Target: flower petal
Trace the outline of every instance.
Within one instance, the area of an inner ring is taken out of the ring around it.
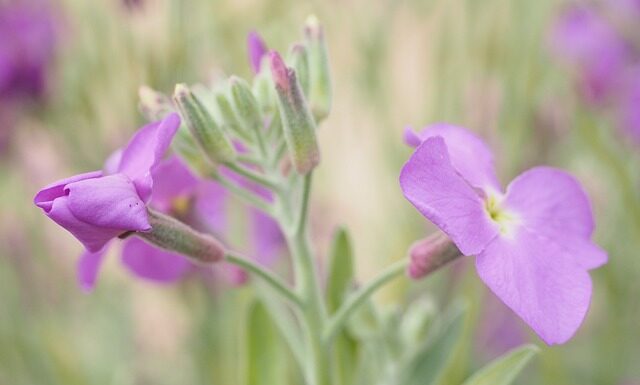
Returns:
[[[104,247],[97,251],[93,252],[86,250],[79,259],[77,265],[77,279],[80,286],[83,291],[89,293],[94,289],[101,266],[108,247],[106,244]]]
[[[261,63],[262,59],[267,53],[267,48],[265,43],[259,34],[255,31],[251,31],[247,37],[247,44],[249,60],[252,69],[255,74],[260,72]]]
[[[217,183],[208,181],[200,184],[196,193],[195,204],[194,210],[197,214],[200,221],[207,226],[209,231],[215,234],[219,237],[224,237],[227,227],[227,212],[226,207],[229,194],[224,188]]]
[[[590,302],[592,287],[590,277],[585,269],[570,261],[565,251],[554,244],[521,227],[511,238],[498,237],[476,258],[476,265],[479,276],[499,298],[517,314],[548,344],[561,344],[571,338],[585,318]]]
[[[498,233],[498,228],[492,221],[484,209],[483,200],[452,166],[444,139],[438,136],[429,138],[422,143],[404,166],[400,176],[400,184],[405,196],[424,216],[435,224],[450,237],[463,254],[470,255],[479,253]]]
[[[153,207],[164,212],[170,210],[175,199],[190,196],[199,184],[198,180],[177,156],[173,156],[160,162],[152,173],[154,181],[152,203]]]
[[[451,162],[456,171],[470,184],[474,187],[486,190],[501,191],[500,185],[495,174],[495,170],[492,152],[487,146],[481,138],[477,136],[467,129],[449,124],[440,123],[431,125],[427,127],[419,133],[412,132],[410,128],[405,131],[405,142],[411,146],[417,147],[418,144],[429,138],[439,136],[443,138],[446,144]]]
[[[47,216],[49,217],[76,237],[85,247],[89,252],[96,252],[103,248],[105,244],[122,233],[122,229],[111,229],[98,226],[83,221],[77,218],[69,208],[67,195],[54,200],[49,211],[47,212]]]
[[[180,279],[193,268],[193,265],[185,258],[180,255],[157,248],[136,237],[132,237],[126,241],[122,251],[122,262],[132,273],[141,278],[161,283],[167,283],[174,282]]]
[[[67,184],[87,179],[97,178],[102,176],[102,171],[94,171],[92,172],[84,173],[54,182],[46,186],[39,191],[34,198],[34,203],[39,207],[48,212],[51,210],[53,202],[55,199],[66,195],[64,189]]]
[[[504,202],[504,206],[516,214],[521,225],[542,238],[552,241],[564,249],[574,262],[586,268],[595,268],[607,262],[607,254],[590,240],[594,227],[594,221],[590,203],[586,194],[576,179],[564,171],[547,167],[536,167],[525,172],[520,175],[509,184]]]
[[[253,246],[253,253],[252,257],[260,264],[266,266],[272,265],[275,261],[282,253],[286,242],[278,224],[274,219],[260,210],[253,208],[249,208],[249,212],[251,219],[252,240]]]
[[[98,178],[88,179],[68,184],[65,189],[68,194],[67,203],[71,212],[79,220],[92,225],[108,229],[116,229],[121,232],[130,231],[147,231],[151,229],[149,222],[145,205],[140,199],[132,182],[124,174],[117,174]]]
[[[161,121],[149,124],[140,129],[133,137],[123,151],[118,171],[128,176],[133,182],[142,200],[146,202],[150,196],[153,183],[151,172],[154,167],[160,160],[169,147],[172,139],[180,125],[180,119],[177,114],[171,113]]]

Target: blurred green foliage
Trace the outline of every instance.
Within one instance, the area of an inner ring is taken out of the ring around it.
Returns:
[[[317,248],[327,254],[334,226],[349,226],[354,247],[355,275],[360,282],[394,259],[403,258],[410,242],[434,230],[402,198],[397,183],[398,171],[411,152],[401,142],[402,127],[444,120],[470,127],[485,137],[494,147],[503,182],[535,163],[567,168],[584,183],[593,201],[597,219],[596,240],[610,252],[610,264],[594,272],[594,297],[588,319],[573,340],[561,347],[545,347],[518,384],[619,384],[640,379],[640,302],[637,297],[640,292],[640,154],[602,116],[582,105],[571,87],[571,75],[550,58],[546,42],[549,24],[562,5],[561,1],[435,0],[298,2],[291,0],[206,1],[150,0],[131,10],[116,0],[104,1],[62,0],[57,4],[62,31],[51,95],[45,108],[21,119],[8,154],[3,155],[0,168],[0,384],[266,384],[247,368],[265,368],[264,355],[284,347],[274,342],[273,327],[257,330],[250,326],[267,314],[256,302],[251,287],[234,288],[195,279],[169,288],[131,280],[111,257],[95,292],[86,296],[75,286],[74,267],[81,246],[37,212],[30,199],[40,186],[64,176],[101,167],[104,157],[123,143],[143,119],[137,111],[137,88],[143,84],[169,92],[177,82],[191,83],[216,77],[216,72],[250,74],[245,57],[245,36],[250,29],[258,29],[272,47],[285,51],[285,43],[299,37],[299,27],[308,13],[316,13],[325,26],[334,77],[335,109],[319,134],[323,158],[312,209]],[[427,282],[398,284],[376,300],[382,314],[398,301],[410,303],[393,311],[408,312],[413,301],[433,300],[441,310],[458,297],[470,304],[454,359],[440,376],[442,384],[459,384],[489,360],[475,338],[477,326],[486,320],[481,311],[487,294],[468,261],[441,271]],[[274,362],[272,370],[290,374],[292,365]],[[258,333],[268,346],[252,344],[251,333]]]

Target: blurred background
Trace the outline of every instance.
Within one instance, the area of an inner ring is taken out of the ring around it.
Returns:
[[[441,384],[460,384],[471,372],[513,346],[530,340],[544,349],[517,384],[640,384],[640,93],[640,1],[607,0],[577,3],[564,1],[458,0],[304,1],[283,0],[105,0],[0,1],[0,384],[244,384],[245,314],[253,296],[251,286],[212,285],[195,277],[174,285],[158,285],[130,278],[115,255],[108,259],[95,292],[86,295],[77,287],[74,267],[82,246],[33,206],[32,197],[41,186],[73,174],[101,168],[106,155],[123,144],[144,120],[138,109],[138,87],[145,84],[170,94],[175,83],[204,81],[219,73],[251,76],[246,53],[246,34],[256,29],[272,48],[284,51],[299,38],[306,16],[315,13],[324,25],[333,74],[334,100],[332,113],[319,132],[323,156],[312,199],[313,240],[320,257],[326,254],[335,226],[349,227],[355,247],[358,279],[363,281],[394,260],[404,258],[409,244],[435,230],[404,200],[398,185],[399,170],[412,151],[402,143],[403,128],[442,121],[463,125],[482,135],[494,149],[503,185],[531,165],[545,164],[570,170],[583,184],[591,197],[597,220],[596,241],[610,252],[609,264],[593,272],[594,296],[587,320],[574,338],[564,346],[547,347],[481,285],[470,257],[444,269],[426,282],[400,281],[375,298],[382,311],[404,306],[405,300],[428,300],[439,310],[458,297],[471,304],[464,337]]]

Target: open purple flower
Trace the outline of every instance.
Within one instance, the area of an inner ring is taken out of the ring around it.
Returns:
[[[548,167],[536,167],[525,172],[512,181],[503,193],[495,173],[492,154],[483,141],[465,129],[447,124],[436,124],[417,134],[409,130],[405,135],[406,142],[418,147],[401,171],[400,182],[405,197],[428,219],[446,233],[464,255],[476,255],[476,266],[479,276],[500,299],[524,320],[548,344],[564,343],[573,335],[585,317],[591,299],[591,281],[587,271],[606,263],[607,254],[590,240],[594,226],[589,200],[578,182],[566,172]]]
[[[585,98],[590,102],[601,103],[607,100],[621,85],[620,76],[624,71],[631,57],[627,44],[605,17],[587,5],[576,5],[566,9],[559,18],[554,27],[552,35],[552,46],[556,54],[576,69],[581,79],[581,88]]]

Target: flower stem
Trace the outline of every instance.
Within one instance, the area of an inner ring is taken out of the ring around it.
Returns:
[[[246,168],[236,163],[232,162],[228,162],[223,164],[230,170],[252,181],[270,189],[274,191],[280,189],[277,183],[269,178],[263,175],[252,170]]]
[[[351,315],[356,310],[379,289],[404,272],[407,266],[407,260],[403,259],[392,264],[376,277],[369,282],[350,297],[337,311],[330,319],[323,333],[323,339],[324,343],[329,343],[335,335],[344,325]]]
[[[243,200],[248,204],[255,207],[264,212],[271,215],[273,210],[271,206],[262,198],[249,191],[242,188],[222,176],[218,174],[213,178],[218,182],[224,187],[236,195]]]
[[[256,263],[246,258],[229,253],[225,254],[225,260],[229,263],[239,266],[259,277],[277,292],[297,306],[302,306],[302,302],[299,296],[295,293],[279,278]]]

